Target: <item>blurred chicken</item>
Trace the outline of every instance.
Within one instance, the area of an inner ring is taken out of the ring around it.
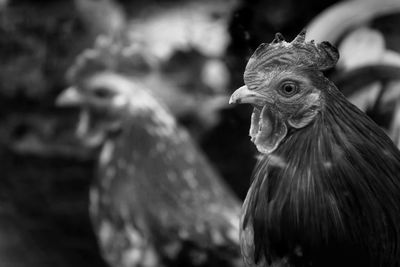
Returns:
[[[94,54],[86,53],[78,62],[79,68],[75,67],[69,75],[74,86],[63,92],[58,99],[58,104],[62,106],[76,106],[81,108],[81,115],[77,131],[78,136],[89,146],[102,145],[97,175],[90,191],[90,212],[104,257],[111,266],[236,266],[241,263],[239,248],[239,221],[240,203],[207,161],[185,130],[179,126],[166,107],[158,101],[140,81],[129,79],[115,71],[100,67],[100,71],[88,70],[96,60]],[[145,66],[139,53],[137,57],[130,62],[138,72]]]
[[[229,43],[228,26],[229,19],[237,2],[236,0],[224,1],[189,1],[176,3],[172,2],[160,5],[157,1],[149,1],[139,2],[132,5],[128,3],[122,4],[112,0],[74,0],[75,5],[81,18],[94,35],[102,36],[95,49],[108,53],[108,57],[104,56],[104,67],[113,71],[117,70],[127,76],[135,75],[130,67],[132,49],[140,51],[144,58],[152,62],[140,76],[136,75],[135,80],[141,79],[147,89],[154,91],[154,96],[166,103],[173,115],[189,130],[191,135],[197,140],[220,122],[220,111],[227,106],[228,100],[227,86],[229,81],[229,73],[222,57]],[[106,52],[104,48],[111,48],[115,50]]]
[[[189,129],[192,136],[199,139],[202,134],[217,124],[219,120],[219,111],[228,105],[228,95],[221,90],[223,82],[217,83],[218,79],[215,75],[224,74],[225,69],[216,61],[211,61],[195,51],[178,52],[166,61],[159,60],[148,48],[146,42],[138,40],[134,42],[127,41],[120,38],[111,38],[104,36],[100,36],[92,49],[85,51],[69,72],[70,80],[74,83],[79,83],[87,77],[107,71],[117,73],[129,79],[133,79],[141,83],[146,90],[151,91],[156,98],[166,104],[174,116]],[[206,78],[213,78],[214,83],[205,83]]]
[[[231,103],[251,103],[254,107],[250,130],[251,140],[263,155],[254,172],[254,179],[244,204],[241,226],[241,246],[246,262],[251,266],[311,266],[315,267],[346,266],[400,266],[400,205],[400,152],[385,134],[370,118],[349,102],[329,79],[322,72],[334,67],[339,57],[337,50],[327,42],[305,42],[305,32],[303,32],[289,44],[278,33],[272,44],[262,44],[249,60],[244,75],[245,86],[238,89],[231,97]]]

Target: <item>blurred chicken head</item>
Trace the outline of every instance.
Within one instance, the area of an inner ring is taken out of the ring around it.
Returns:
[[[102,144],[104,140],[111,135],[119,131],[122,121],[129,110],[129,103],[132,96],[135,92],[133,83],[129,80],[117,74],[110,72],[104,72],[89,77],[78,84],[67,89],[58,96],[57,101],[57,105],[62,106],[71,106],[80,108],[80,117],[77,129],[77,136],[83,140],[88,146],[96,146]]]

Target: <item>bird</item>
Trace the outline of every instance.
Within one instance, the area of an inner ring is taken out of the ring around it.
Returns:
[[[253,179],[242,208],[240,235],[241,249],[247,266],[295,267],[300,266],[326,267],[341,266],[400,266],[400,178],[400,152],[387,135],[364,113],[348,101],[335,85],[326,76],[326,71],[334,67],[339,57],[338,50],[328,42],[306,41],[306,30],[304,30],[288,43],[279,32],[272,42],[261,44],[249,59],[243,77],[245,85],[233,92],[229,102],[250,104],[254,107],[251,118],[250,136],[260,155],[253,172]]]
[[[90,188],[90,215],[102,254],[109,265],[114,267],[159,266],[239,266],[243,264],[240,254],[239,237],[239,218],[241,202],[217,172],[185,128],[179,125],[165,104],[153,95],[145,85],[133,77],[129,77],[112,69],[105,69],[101,71],[89,71],[85,69],[96,59],[85,56],[78,59],[81,71],[74,71],[71,79],[74,83],[57,97],[56,104],[61,107],[76,107],[80,109],[79,121],[77,125],[76,134],[84,146],[100,148],[97,173]]]
[[[201,140],[213,128],[220,122],[220,112],[228,107],[229,94],[225,92],[223,80],[227,79],[224,69],[217,61],[210,61],[202,54],[194,50],[178,51],[167,59],[159,59],[149,48],[148,42],[144,39],[127,40],[124,38],[105,35],[99,35],[92,46],[82,51],[77,57],[76,62],[66,71],[66,80],[71,84],[78,83],[87,77],[102,72],[115,72],[129,79],[133,78],[138,82],[142,83],[144,88],[152,92],[153,96],[164,103],[172,114],[178,119],[179,123],[185,126],[196,140]],[[198,78],[201,73],[201,79]]]

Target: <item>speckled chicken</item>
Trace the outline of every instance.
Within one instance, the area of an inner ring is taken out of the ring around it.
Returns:
[[[87,57],[80,57],[80,71],[74,71],[71,80],[75,85],[64,91],[56,101],[62,106],[77,106],[82,109],[77,129],[78,136],[89,146],[102,145],[99,161],[97,176],[90,189],[90,212],[103,254],[109,264],[116,267],[139,266],[236,266],[242,263],[239,246],[239,223],[240,203],[207,160],[185,130],[178,125],[166,107],[155,98],[141,83],[109,70],[92,72],[88,75],[82,75]]]
[[[339,56],[337,50],[327,42],[318,43],[305,41],[304,31],[291,42],[286,42],[279,33],[271,44],[261,44],[249,60],[244,75],[245,85],[233,93],[230,103],[251,103],[254,107],[251,122],[250,137],[262,155],[254,171],[254,179],[244,202],[241,224],[241,247],[246,263],[250,266],[296,267],[301,266],[325,267],[336,266],[400,266],[400,178],[400,152],[382,130],[367,116],[347,100],[331,81],[322,73],[336,64]]]

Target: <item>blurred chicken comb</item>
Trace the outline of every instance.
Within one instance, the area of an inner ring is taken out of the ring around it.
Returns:
[[[134,42],[130,41],[129,43],[121,39],[104,36],[99,36],[96,40],[94,47],[84,50],[77,58],[74,64],[70,68],[67,73],[67,78],[70,83],[74,83],[97,72],[112,70],[119,73],[136,74],[140,74],[147,73],[153,67],[155,60],[146,50],[146,45],[138,40]]]

